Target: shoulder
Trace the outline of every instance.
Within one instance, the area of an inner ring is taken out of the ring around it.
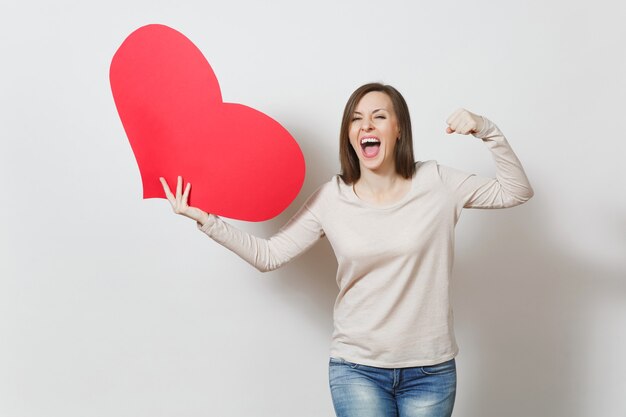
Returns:
[[[429,160],[427,161],[421,161],[416,163],[416,176],[420,174],[425,177],[431,177],[441,179],[451,175],[453,176],[463,172],[453,167],[445,165],[440,164],[435,160]]]
[[[439,172],[440,166],[436,160],[427,160],[425,161],[420,161],[416,162],[416,170],[414,178],[419,181],[431,181],[439,177]]]
[[[335,175],[326,182],[322,184],[311,194],[306,203],[307,208],[314,211],[318,211],[335,205],[339,201],[345,199],[347,193],[351,188],[351,186],[346,184],[339,175]]]
[[[418,161],[415,163],[416,167],[416,174],[420,171],[424,172],[429,171],[433,171],[431,170],[436,169],[438,164],[436,160],[427,160],[425,161]]]
[[[335,196],[345,194],[347,189],[351,189],[351,185],[346,184],[343,180],[340,175],[336,174],[331,177],[328,181],[324,183],[318,188],[314,194],[318,194],[322,196],[327,197]]]
[[[429,161],[418,162],[416,168],[416,172],[414,180],[422,189],[438,189],[447,188],[451,185],[455,187],[464,182],[470,175],[462,171],[439,163],[435,160],[427,160]]]
[[[325,200],[329,198],[334,194],[336,194],[339,188],[339,183],[341,180],[339,176],[335,175],[328,181],[320,185],[309,197],[306,203],[307,206],[318,204],[319,201]]]

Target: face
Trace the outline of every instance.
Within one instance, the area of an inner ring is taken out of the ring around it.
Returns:
[[[397,118],[391,100],[388,95],[382,92],[375,91],[366,94],[358,103],[353,114],[349,132],[350,142],[359,159],[361,170],[366,169],[377,172],[395,172],[394,152],[397,140],[400,134]]]

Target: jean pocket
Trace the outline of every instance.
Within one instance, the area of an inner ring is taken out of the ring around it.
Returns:
[[[358,368],[359,364],[351,362],[345,360],[340,358],[330,357],[329,364],[331,366],[347,366],[353,369],[354,369]]]
[[[452,373],[456,372],[456,366],[455,359],[451,359],[451,360],[438,364],[430,366],[425,366],[421,367],[422,372],[427,375],[440,375],[445,374]]]

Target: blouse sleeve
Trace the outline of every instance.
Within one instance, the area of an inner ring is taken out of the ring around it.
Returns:
[[[439,175],[442,181],[454,194],[460,204],[465,208],[503,208],[512,207],[523,203],[530,199],[534,193],[520,162],[502,133],[494,123],[483,116],[484,124],[480,132],[474,133],[475,137],[482,139],[491,152],[496,166],[496,178],[482,177],[444,166],[438,165]]]
[[[321,223],[313,212],[313,206],[319,194],[315,193],[283,227],[274,235],[268,239],[261,238],[248,233],[233,226],[214,215],[210,215],[210,219],[203,225],[198,224],[198,228],[220,244],[236,254],[260,271],[267,272],[278,268],[304,252],[324,235]]]

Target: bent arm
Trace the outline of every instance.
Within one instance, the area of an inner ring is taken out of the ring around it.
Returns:
[[[198,223],[198,228],[220,244],[239,256],[261,272],[267,272],[278,268],[305,251],[324,235],[320,222],[306,204],[274,235],[268,239],[256,237],[231,225],[214,215],[210,215],[208,220],[202,225]]]
[[[440,176],[443,182],[450,187],[464,208],[501,208],[512,207],[524,203],[532,197],[534,192],[520,162],[503,134],[496,125],[487,118],[483,117],[484,123],[480,132],[474,133],[475,137],[482,139],[491,152],[496,166],[496,178],[483,177],[442,166],[438,166]]]

